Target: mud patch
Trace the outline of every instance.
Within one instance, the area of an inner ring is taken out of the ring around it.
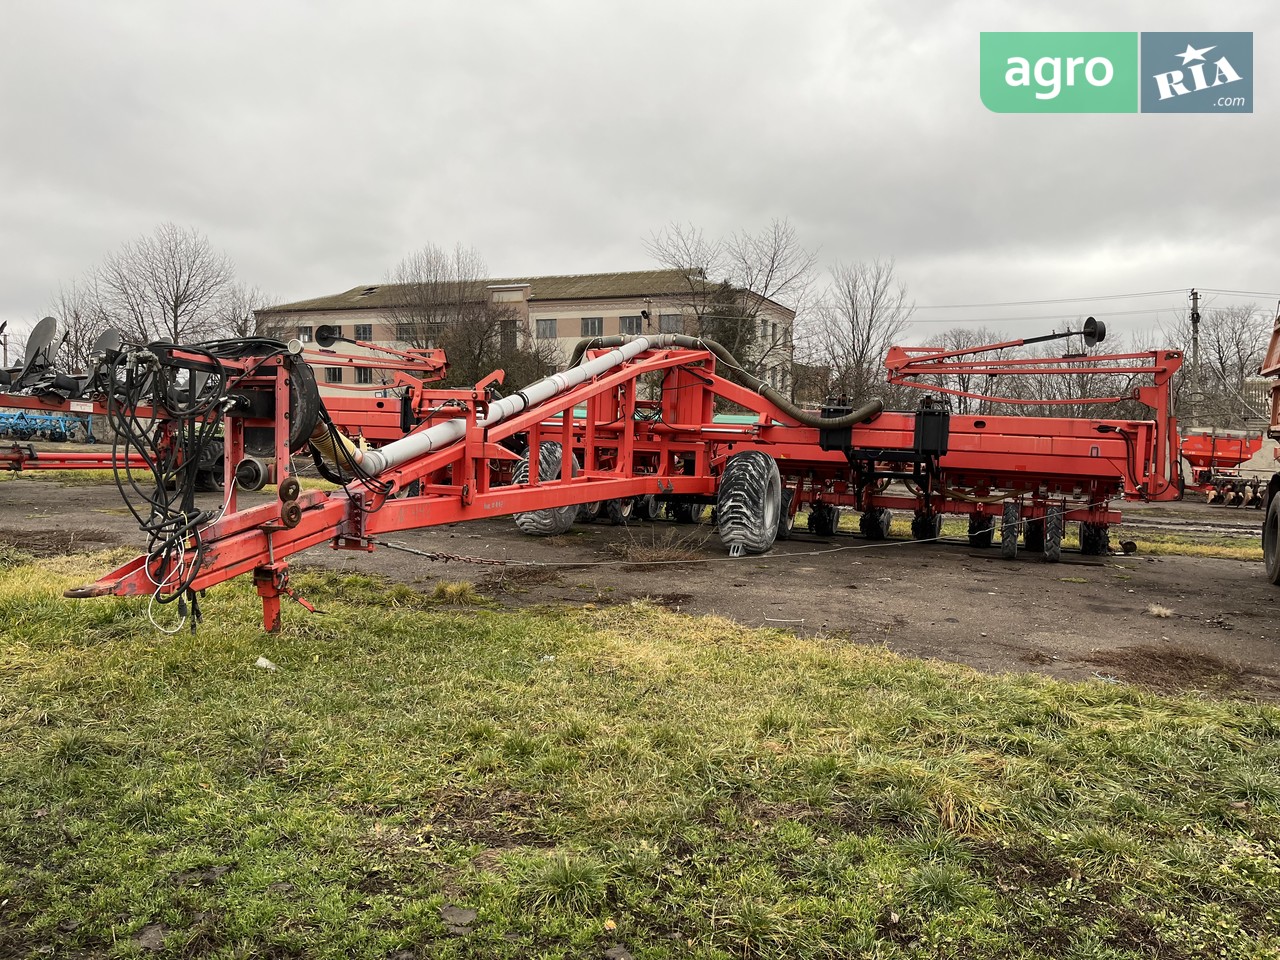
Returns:
[[[1190,689],[1197,689],[1215,692],[1234,692],[1258,687],[1280,693],[1280,677],[1273,673],[1248,671],[1237,661],[1225,660],[1214,655],[1177,646],[1160,646],[1148,644],[1092,654],[1090,660],[1093,664],[1113,670],[1120,679],[1164,692],[1175,692]]]
[[[516,594],[525,593],[534,587],[563,584],[563,576],[556,570],[544,567],[532,566],[512,566],[486,576],[478,580],[476,585],[484,593]]]
[[[488,848],[508,848],[516,846],[552,846],[555,842],[540,829],[544,804],[527,794],[512,788],[473,793],[456,790],[446,790],[437,795],[428,814],[433,834],[461,840]]]
[[[55,529],[0,532],[0,544],[18,549],[29,555],[39,557],[94,552],[108,547],[121,545],[124,541],[109,530],[94,528],[78,529]]]
[[[694,599],[693,594],[681,593],[648,593],[638,598],[673,611],[680,612],[682,608],[688,606]]]

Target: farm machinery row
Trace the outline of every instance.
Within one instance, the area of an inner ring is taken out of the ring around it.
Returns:
[[[412,359],[443,363],[443,357],[375,357],[366,343],[343,355],[331,349],[343,340],[330,329],[317,331],[326,364],[355,363],[393,367],[402,398],[390,399],[385,431],[396,436],[375,447],[353,442],[350,427],[371,411],[333,412],[340,405],[322,396],[302,345],[269,340],[221,341],[197,345],[101,343],[96,377],[80,391],[105,410],[128,455],[142,459],[151,475],[120,484],[150,542],[147,552],[68,597],[147,596],[191,610],[194,625],[200,591],[241,575],[253,575],[268,630],[280,627],[282,596],[290,596],[289,557],[316,545],[371,552],[395,532],[510,514],[526,534],[557,535],[598,504],[657,503],[679,518],[711,502],[720,538],[732,556],[762,553],[790,534],[801,510],[814,534],[833,535],[843,512],[855,512],[860,533],[873,540],[888,538],[893,510],[907,513],[913,539],[935,540],[947,513],[967,517],[971,546],[998,546],[1006,558],[1028,549],[1050,561],[1059,560],[1066,523],[1078,523],[1083,553],[1106,553],[1109,527],[1121,518],[1111,502],[1123,495],[1163,501],[1178,497],[1178,431],[1170,409],[1170,380],[1183,360],[1179,351],[1016,359],[1005,352],[1041,340],[1078,335],[1091,348],[1106,334],[1091,318],[1082,331],[957,351],[894,347],[888,357],[889,381],[925,389],[915,409],[885,411],[879,401],[828,404],[821,410],[802,410],[713,342],[679,335],[598,338],[580,343],[567,369],[506,395],[501,371],[464,390],[432,388],[402,368]],[[1130,396],[1150,408],[1149,420],[958,415],[947,401],[957,371],[987,382],[1010,376],[1061,376],[1104,369],[1129,375]],[[216,441],[223,463],[223,496],[215,508],[201,508],[194,497],[199,471]],[[337,490],[303,490],[295,474],[295,459],[307,454]],[[277,483],[278,497],[240,507],[237,491]],[[728,422],[714,414],[725,403],[749,412]]]

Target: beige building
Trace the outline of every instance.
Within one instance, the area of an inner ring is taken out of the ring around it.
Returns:
[[[701,275],[674,270],[480,280],[473,285],[474,297],[486,297],[492,305],[507,308],[513,323],[523,329],[512,332],[544,343],[554,342],[563,364],[579,339],[620,334],[696,333],[707,328],[699,318],[711,312],[711,303],[719,302],[717,324],[753,323],[751,357],[740,358],[779,390],[791,392],[792,379],[794,311],[769,299],[707,282]],[[407,344],[412,332],[401,322],[408,284],[379,284],[356,287],[338,294],[266,308],[257,312],[259,328],[311,342],[319,325],[339,326],[342,335],[357,340],[390,344]],[[336,388],[345,378],[357,377],[360,384],[372,384],[372,371],[326,367],[322,380]]]

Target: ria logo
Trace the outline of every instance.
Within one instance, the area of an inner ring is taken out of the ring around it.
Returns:
[[[1215,69],[1214,79],[1211,83],[1205,78],[1205,54],[1216,48],[1212,45],[1198,50],[1188,44],[1186,49],[1180,56],[1184,67],[1190,66],[1188,71],[1194,83],[1193,90],[1198,91],[1231,82],[1237,82],[1242,79],[1225,56],[1213,62]],[[1159,100],[1165,100],[1173,96],[1186,95],[1192,91],[1185,85],[1182,69],[1154,75],[1159,92]]]
[[[1245,32],[1227,33],[1142,33],[1141,38],[1142,85],[1141,106],[1142,112],[1252,112],[1253,34]]]
[[[1253,113],[1253,33],[1243,32],[1170,33],[1096,32],[982,33],[980,40],[980,97],[989,110],[1000,113],[1148,113]]]

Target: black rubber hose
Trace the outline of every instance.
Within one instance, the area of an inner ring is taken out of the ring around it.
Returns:
[[[763,396],[794,419],[806,426],[829,429],[842,428],[872,419],[883,411],[883,402],[878,399],[869,401],[849,414],[836,418],[823,418],[799,407],[766,382],[748,373],[724,346],[712,340],[677,334],[660,334],[645,338],[655,347],[677,346],[692,349],[709,350],[729,368],[730,378]],[[577,366],[588,349],[617,347],[638,337],[624,335],[581,339],[576,345],[570,359],[569,367]]]

